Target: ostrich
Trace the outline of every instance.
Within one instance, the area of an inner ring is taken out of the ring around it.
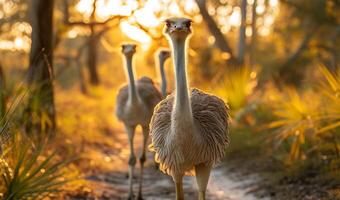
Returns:
[[[130,157],[128,162],[129,166],[129,190],[128,199],[133,199],[133,177],[136,160],[133,143],[136,126],[141,125],[144,138],[143,139],[143,147],[141,155],[139,159],[141,167],[140,169],[139,186],[138,199],[142,199],[142,189],[143,173],[144,163],[146,159],[146,148],[149,132],[149,123],[152,116],[154,107],[161,99],[161,95],[151,79],[147,77],[143,77],[137,81],[134,80],[132,61],[133,56],[136,51],[136,45],[130,44],[124,44],[122,47],[122,52],[124,55],[126,63],[126,74],[129,82],[119,90],[116,102],[116,115],[118,119],[124,123],[126,131],[128,135],[130,150]]]
[[[170,51],[163,49],[159,51],[158,52],[159,67],[161,78],[161,89],[162,97],[165,98],[167,94],[166,92],[167,88],[167,82],[164,69],[164,64],[166,60],[171,56]]]
[[[171,18],[166,20],[165,33],[170,41],[174,57],[173,59],[175,72],[176,88],[175,92],[162,101],[156,106],[150,125],[150,133],[152,140],[150,150],[155,152],[155,160],[160,163],[160,170],[164,173],[171,175],[176,186],[176,199],[180,200],[184,199],[182,180],[184,175],[196,175],[196,179],[199,193],[199,199],[204,200],[211,169],[224,155],[225,150],[229,143],[228,130],[228,107],[221,99],[213,95],[205,93],[197,89],[193,89],[189,91],[186,74],[186,41],[191,32],[191,20],[184,18]]]

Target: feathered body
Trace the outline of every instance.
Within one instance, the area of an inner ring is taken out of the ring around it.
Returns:
[[[155,152],[155,160],[160,163],[160,170],[168,175],[179,174],[194,175],[194,166],[199,164],[214,165],[224,157],[226,147],[229,143],[228,130],[228,108],[220,98],[203,92],[197,89],[191,89],[190,94],[193,123],[187,122],[185,118],[178,117],[181,125],[176,131],[182,132],[176,135],[171,128],[174,123],[172,116],[174,101],[174,94],[170,95],[156,106],[150,125],[150,132],[152,139],[152,145],[150,145],[150,149]]]
[[[140,164],[141,166],[140,171],[139,184],[138,199],[142,199],[142,192],[143,172],[144,164],[146,160],[146,149],[149,133],[149,123],[151,119],[155,105],[161,100],[161,95],[151,78],[143,77],[136,81],[135,82],[134,76],[132,58],[136,51],[136,45],[130,44],[124,44],[122,47],[122,52],[124,55],[126,63],[125,70],[126,68],[126,75],[128,80],[128,84],[124,86],[119,90],[116,101],[116,115],[118,119],[124,123],[128,136],[130,151],[130,157],[128,162],[129,166],[129,190],[128,199],[134,199],[133,190],[133,176],[136,163],[136,158],[134,150],[134,140],[135,130],[138,125],[142,125],[143,139],[143,143],[142,152],[139,158]]]
[[[119,91],[117,96],[116,107],[116,115],[118,119],[128,125],[133,126],[133,125],[138,126],[136,125],[148,126],[153,113],[153,109],[161,99],[161,95],[154,83],[153,80],[148,77],[143,77],[136,81],[135,80],[136,90],[138,94],[136,103],[132,104],[128,103],[129,95],[129,86],[127,85],[123,86]]]
[[[189,90],[186,71],[186,42],[188,37],[191,33],[191,20],[186,18],[171,18],[166,20],[166,25],[165,32],[170,40],[172,48],[176,84],[176,88],[175,92],[159,103],[156,107],[150,125],[150,132],[152,140],[151,150],[155,152],[155,160],[160,163],[160,170],[173,177],[176,187],[176,200],[184,200],[183,185],[182,179],[184,175],[196,175],[196,179],[198,187],[200,200],[205,200],[205,194],[210,174],[211,168],[222,158],[229,143],[228,132],[228,109],[223,100],[215,96],[196,89]]]

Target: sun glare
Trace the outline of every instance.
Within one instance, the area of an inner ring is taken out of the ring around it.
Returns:
[[[98,21],[103,21],[109,17],[115,15],[121,15],[130,16],[128,19],[120,23],[120,29],[127,37],[140,43],[145,48],[150,46],[152,41],[151,37],[141,29],[133,24],[133,23],[137,22],[146,28],[154,28],[158,27],[165,16],[178,16],[183,15],[181,8],[182,5],[186,13],[199,13],[199,10],[194,0],[186,0],[185,2],[168,0],[144,0],[142,8],[138,8],[138,1],[134,0],[97,0],[96,6],[97,8],[96,16]],[[222,33],[226,34],[234,27],[239,28],[241,21],[241,14],[240,7],[234,6],[226,5],[215,8],[212,6],[208,7],[209,13],[217,16],[216,19],[221,28]],[[258,27],[258,33],[263,36],[267,36],[271,33],[273,23],[278,12],[279,2],[278,0],[269,0],[268,7],[265,6],[265,0],[258,0],[257,5],[256,12],[259,16],[257,21]],[[12,48],[16,50],[28,50],[30,42],[28,42],[26,38],[24,38],[22,33],[31,34],[31,26],[27,23],[21,22],[15,24],[11,30],[17,37],[11,41],[3,40],[0,44],[0,49],[8,49]],[[79,0],[75,7],[87,20],[90,17],[94,0]],[[87,29],[75,27],[68,31],[67,36],[69,38],[75,38],[81,35],[87,35],[88,33]],[[203,20],[201,15],[194,15],[193,20],[197,23],[199,23]],[[249,37],[252,35],[252,31],[248,26],[245,33]],[[9,3],[7,6],[9,10],[13,10],[13,4]],[[254,0],[248,0],[249,5],[253,4]],[[4,13],[6,11],[0,11],[0,18]],[[137,9],[132,16],[131,15],[132,11]],[[158,14],[162,11],[161,18]],[[225,0],[219,0],[222,2],[228,2]]]
[[[229,23],[233,26],[240,26],[241,20],[241,12],[239,7],[235,7],[230,17],[229,18]]]
[[[103,0],[97,0],[96,7],[97,8],[96,17],[103,20],[113,15],[126,15],[126,16],[130,15],[132,10],[136,8],[138,6],[136,1],[130,0],[123,3],[122,1],[118,0],[111,1]],[[93,9],[92,7],[93,5],[93,0],[81,0],[76,4],[76,9],[86,17],[90,16]]]
[[[123,15],[127,16],[131,14],[132,10],[136,9],[138,5],[139,4],[135,1],[126,1],[123,5],[121,1],[116,1],[98,0],[97,3],[98,10],[97,15],[99,18],[104,19],[105,19],[111,16],[112,15]]]
[[[138,9],[128,21],[135,21],[147,28],[153,28],[159,26],[161,20],[156,15],[157,12],[164,11],[165,15],[180,16],[182,12],[178,1],[164,0],[145,0],[142,8]],[[123,0],[116,0],[112,1],[104,0],[97,0],[97,18],[103,20],[113,15],[124,15],[129,16],[133,10],[138,7],[138,2],[135,0],[127,0],[123,2]],[[239,27],[241,23],[241,14],[240,7],[234,7],[226,5],[228,6],[221,6],[217,8],[211,7],[213,6],[208,7],[209,13],[213,15],[217,14],[217,20],[221,27],[221,31],[224,33],[228,33],[232,27]],[[120,28],[125,35],[130,38],[143,44],[151,43],[151,38],[137,26],[132,25],[132,23],[125,22],[120,25]],[[267,14],[263,18],[263,27],[259,29],[259,34],[264,36],[269,34],[271,29],[270,28],[274,21],[275,16],[272,14]],[[87,16],[91,15],[93,0],[80,0],[76,7],[77,10]],[[186,0],[184,6],[185,12],[192,13],[198,12],[198,8],[194,0]],[[256,11],[259,15],[263,15],[266,11],[265,2],[264,0],[258,0]],[[270,9],[276,9],[278,6],[278,0],[269,0]],[[252,34],[249,28],[247,32],[248,38]],[[254,0],[248,0],[249,5],[253,4]],[[75,33],[70,33],[71,38]],[[194,21],[202,21],[200,20],[195,20],[195,16]],[[166,10],[163,9],[166,5]]]
[[[120,24],[121,31],[122,30],[126,36],[134,40],[144,44],[149,44],[151,43],[151,39],[149,35],[148,35],[143,31],[135,26],[132,25],[125,21]]]
[[[152,11],[151,13],[150,10],[146,8],[144,8],[137,11],[136,10],[135,16],[137,21],[144,26],[149,27],[156,27],[160,24],[159,20]]]
[[[15,41],[5,40],[1,40],[0,43],[0,49],[3,50],[19,51],[23,51],[28,52],[30,48],[31,42],[29,38],[27,37],[17,37],[13,40]]]

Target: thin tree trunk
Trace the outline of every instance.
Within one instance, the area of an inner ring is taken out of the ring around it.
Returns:
[[[5,85],[5,77],[1,63],[0,64],[0,120],[3,119],[4,116],[6,112],[6,105],[5,88],[6,90]],[[1,127],[3,125],[1,124],[0,124]]]
[[[251,38],[250,57],[250,64],[252,68],[253,68],[256,63],[255,58],[257,34],[257,24],[256,26],[257,20],[257,15],[256,10],[257,4],[257,0],[254,0],[252,8],[252,22],[251,26],[252,34]]]
[[[88,59],[88,66],[89,70],[90,82],[92,85],[99,85],[99,78],[97,70],[97,39],[95,29],[95,25],[90,25],[90,33],[89,40]],[[90,18],[91,23],[94,23],[96,20],[96,4],[97,0],[94,0],[92,5],[93,9]]]
[[[90,29],[90,35],[87,42],[88,46],[88,50],[87,67],[89,75],[89,79],[90,84],[95,85],[100,84],[100,80],[97,67],[98,59],[97,48],[99,40],[102,35],[113,27],[119,25],[120,20],[129,16],[120,15],[112,16],[104,21],[96,21],[96,9],[97,11],[96,4],[97,0],[93,0],[91,16],[89,22],[81,21],[74,21],[70,20],[70,15],[69,11],[68,0],[63,0],[64,25],[69,26],[79,26],[86,27]],[[118,22],[113,25],[109,23],[115,20]]]
[[[297,69],[295,62],[299,59],[301,55],[306,49],[313,36],[313,32],[315,32],[315,28],[313,30],[306,33],[302,41],[299,46],[294,52],[294,53],[290,55],[288,59],[279,67],[279,73],[277,79],[279,79],[278,83],[279,82],[287,83],[289,84],[298,85],[302,79],[303,74],[302,74],[304,70],[300,69]]]
[[[93,26],[91,26],[91,34],[89,37],[88,62],[89,73],[90,79],[90,83],[93,85],[98,85],[100,81],[99,82],[99,78],[97,70],[97,38],[95,34],[95,27]]]
[[[220,29],[214,20],[209,14],[206,5],[206,0],[196,0],[196,2],[199,8],[201,14],[211,34],[215,37],[216,41],[215,43],[217,46],[222,52],[226,52],[230,54],[230,58],[228,61],[228,63],[234,65],[238,65],[238,62],[234,55],[233,51],[230,46],[229,43],[222,33]]]
[[[241,0],[241,23],[239,32],[239,36],[238,53],[238,62],[242,65],[244,62],[245,51],[246,43],[246,24],[247,6],[247,0]]]
[[[337,44],[338,44],[337,40],[339,39],[340,31],[340,26],[339,24],[336,28],[335,32],[331,38],[331,41],[333,45],[332,48],[332,59],[330,69],[332,72],[336,73],[339,67],[338,62],[338,58],[339,52],[337,46],[338,48]]]
[[[75,63],[77,68],[78,74],[80,85],[80,89],[83,94],[87,94],[87,89],[86,85],[83,71],[82,66],[81,58],[83,50],[86,46],[84,44],[84,46],[80,48],[75,59],[76,63]]]
[[[53,53],[53,14],[54,0],[32,0],[32,4],[31,15],[32,19],[31,23],[32,29],[32,41],[30,54],[29,79],[29,83],[31,86],[32,91],[27,110],[27,121],[26,130],[30,133],[39,133],[43,132],[49,134],[49,135],[54,134],[56,122],[55,121],[54,93],[53,86],[53,59],[52,61]],[[38,116],[38,118],[32,116]]]

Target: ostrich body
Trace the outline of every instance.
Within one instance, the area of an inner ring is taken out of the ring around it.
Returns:
[[[139,182],[139,186],[138,199],[142,199],[142,193],[143,169],[146,158],[145,154],[149,131],[149,123],[155,106],[161,99],[161,95],[150,78],[146,77],[143,77],[137,81],[134,80],[134,76],[132,62],[133,54],[134,56],[136,45],[127,44],[122,46],[122,52],[124,55],[126,63],[126,72],[129,83],[121,88],[117,96],[116,105],[116,115],[118,119],[124,123],[126,131],[128,135],[130,149],[129,168],[129,199],[133,199],[133,176],[136,160],[133,143],[136,126],[141,125],[143,130],[143,146],[142,153],[139,159],[140,160],[141,168]]]
[[[171,18],[166,21],[166,27],[165,32],[171,41],[174,58],[174,62],[176,85],[176,91],[158,104],[155,109],[153,117],[150,124],[150,134],[152,138],[152,143],[149,148],[155,152],[155,160],[160,163],[160,170],[168,175],[172,176],[176,186],[176,200],[184,199],[182,180],[184,175],[196,175],[196,179],[199,193],[199,200],[205,200],[205,193],[212,166],[220,160],[224,155],[226,148],[229,143],[228,132],[228,108],[224,102],[218,97],[203,92],[197,89],[193,89],[189,91],[186,76],[186,63],[185,59],[186,55],[186,40],[191,32],[191,20],[184,18]]]
[[[165,62],[170,56],[170,51],[166,50],[161,50],[158,52],[159,68],[161,79],[161,89],[162,97],[165,98],[167,94],[167,82],[165,74],[164,66]]]

